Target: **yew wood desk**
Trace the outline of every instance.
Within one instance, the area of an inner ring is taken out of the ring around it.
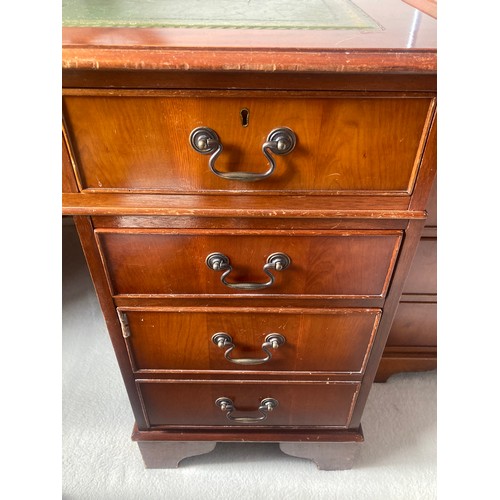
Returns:
[[[428,221],[436,170],[436,20],[400,0],[308,2],[267,2],[261,11],[254,11],[256,2],[214,2],[209,13],[197,13],[193,1],[149,2],[147,12],[136,12],[131,1],[98,2],[94,8],[74,0],[63,10],[63,214],[73,215],[136,421],[132,437],[137,442],[147,467],[176,467],[182,458],[211,451],[218,441],[278,442],[285,453],[314,460],[321,469],[350,468],[363,439],[360,419],[377,370],[381,381],[396,371],[435,368],[435,218]]]

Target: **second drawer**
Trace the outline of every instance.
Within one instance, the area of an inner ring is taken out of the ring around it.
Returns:
[[[98,229],[95,234],[107,272],[112,294],[117,295],[162,296],[209,296],[261,294],[304,298],[325,297],[352,298],[376,298],[385,296],[396,260],[402,236],[401,230],[317,231],[186,230],[148,229]],[[289,259],[288,263],[282,260],[280,269],[272,263],[278,254]]]
[[[146,370],[242,370],[297,371],[361,374],[364,370],[381,314],[379,309],[295,309],[289,310],[275,309],[191,308],[182,310],[171,308],[118,308],[132,364],[135,371]]]

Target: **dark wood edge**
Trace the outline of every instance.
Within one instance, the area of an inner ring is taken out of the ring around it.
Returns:
[[[435,226],[425,226],[422,234],[422,238],[426,238],[430,239],[434,238],[435,240],[437,237],[437,227]]]
[[[80,88],[62,88],[62,97],[130,97],[201,98],[215,97],[220,98],[254,98],[299,99],[354,98],[366,98],[429,99],[429,110],[423,130],[423,134],[427,135],[430,128],[430,123],[435,105],[435,91],[412,91],[404,90],[396,91],[386,90],[382,91],[365,89],[365,92],[332,89],[328,90],[321,89],[301,90],[275,90],[271,91],[267,89],[202,89],[198,88],[190,89],[159,89],[145,88],[141,89],[131,88],[104,88],[92,89],[84,87]],[[408,193],[405,191],[401,191],[403,195]]]
[[[343,430],[327,430],[319,428],[301,429],[286,429],[286,428],[267,430],[263,429],[247,429],[243,435],[241,431],[234,431],[228,428],[224,429],[187,429],[157,430],[140,431],[136,423],[131,437],[133,441],[190,441],[249,442],[310,442],[313,434],[315,442],[364,442],[364,436],[361,426],[355,429]]]
[[[378,383],[386,382],[390,377],[396,374],[410,372],[417,372],[432,371],[437,369],[437,351],[435,347],[423,348],[414,348],[413,352],[404,347],[386,348],[380,363],[374,381]]]
[[[83,89],[108,88],[153,89],[215,89],[242,88],[256,90],[289,90],[339,91],[356,92],[362,95],[369,91],[392,92],[436,92],[437,87],[436,73],[388,73],[384,74],[368,73],[341,73],[321,72],[293,73],[249,71],[245,72],[229,71],[220,72],[194,71],[160,71],[128,69],[120,69],[102,70],[104,69],[64,69],[62,73],[63,88]]]
[[[62,198],[62,215],[113,215],[117,216],[132,215],[159,215],[182,216],[229,217],[315,218],[412,219],[426,219],[426,211],[414,211],[402,209],[397,199],[382,198],[383,208],[369,210],[368,206],[375,206],[372,197],[356,197],[359,208],[353,208],[353,199],[349,197],[315,196],[308,199],[301,196],[264,196],[240,195],[236,200],[232,197],[205,195],[173,195],[97,193],[92,194],[78,193],[63,193]]]
[[[277,309],[273,307],[240,307],[239,304],[233,307],[221,306],[208,306],[174,307],[166,305],[152,306],[147,303],[142,306],[124,306],[118,307],[119,310],[125,312],[133,311],[140,312],[193,313],[220,314],[235,314],[254,313],[278,315],[299,315],[303,314],[312,315],[343,315],[347,316],[356,315],[364,315],[366,314],[376,316],[380,315],[380,309],[368,307],[349,308],[347,309],[339,307],[321,308],[305,308],[301,307],[297,308],[283,308]]]
[[[314,308],[324,308],[329,309],[333,307],[352,308],[381,308],[384,304],[384,298],[377,298],[371,299],[363,298],[359,299],[333,298],[303,298],[292,300],[288,297],[284,296],[275,297],[267,295],[258,297],[254,297],[242,296],[238,298],[238,307],[268,307],[273,306],[277,308],[291,308],[295,307]],[[169,306],[181,308],[187,307],[191,307],[199,305],[199,296],[182,297],[176,296],[149,297],[128,296],[124,297],[115,295],[114,300],[116,306],[121,306],[142,307],[143,305],[158,306]],[[205,297],[203,303],[209,306],[234,306],[234,296],[220,296],[216,297]]]
[[[287,381],[289,384],[291,378],[298,380],[317,383],[326,383],[333,384],[334,382],[359,383],[364,370],[357,371],[353,370],[343,372],[331,370],[329,371],[309,371],[287,370],[277,371],[237,370],[198,369],[200,370],[139,369],[133,372],[138,379],[145,380],[164,380],[174,380],[179,383],[192,380],[201,377],[201,379],[216,376],[218,381],[230,382],[236,377],[254,377],[254,382],[259,383],[263,380],[272,381]],[[335,379],[333,383],[332,378]]]
[[[437,293],[421,293],[423,294],[417,293],[403,293],[401,296],[400,303],[409,303],[413,304],[417,303],[432,304],[437,304]]]
[[[63,42],[62,58],[63,70],[70,69],[114,70],[195,71],[212,71],[287,73],[299,73],[304,72],[315,73],[404,73],[435,74],[437,70],[437,54],[435,49],[357,49],[353,48],[331,49],[283,49],[255,48],[243,49],[212,47],[192,49],[145,46],[141,47],[109,46],[101,47],[84,43],[80,46]],[[63,37],[70,30],[92,30],[92,28],[63,28]]]
[[[239,226],[251,229],[296,230],[313,228],[320,230],[341,230],[400,229],[406,229],[407,219],[384,219],[380,220],[370,219],[337,219],[333,218],[323,219],[315,219],[306,217],[300,218],[249,218],[243,217],[237,218],[231,217],[221,218],[178,216],[177,217],[159,216],[152,217],[146,216],[97,216],[92,219],[95,228],[112,228],[116,227],[129,228],[140,227],[144,228],[209,229],[225,229],[234,228]]]
[[[426,209],[429,196],[431,191],[428,187],[433,185],[437,170],[437,110],[433,109],[430,129],[418,174],[417,182],[414,189],[410,202],[409,208],[415,210],[422,210]]]
[[[414,359],[423,358],[436,358],[437,354],[437,346],[407,346],[403,345],[401,346],[386,346],[384,350],[383,357],[388,359],[391,358],[397,358],[404,357],[409,359],[416,358]]]
[[[70,153],[70,149],[68,139],[63,127],[62,134],[62,192],[79,193],[79,188],[75,176],[72,159]]]

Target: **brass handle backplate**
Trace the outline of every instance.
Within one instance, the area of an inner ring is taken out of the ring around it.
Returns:
[[[269,349],[277,349],[286,342],[285,337],[276,333],[272,333],[266,336],[265,340],[261,347],[263,351],[268,355],[264,358],[232,358],[230,355],[233,350],[236,347],[232,340],[231,336],[224,332],[218,332],[212,336],[212,342],[222,349],[226,349],[224,355],[227,360],[233,363],[241,365],[256,365],[265,363],[272,359],[272,354]]]
[[[270,279],[264,283],[232,283],[227,281],[226,279],[232,270],[229,258],[225,255],[219,252],[215,252],[208,255],[205,261],[207,266],[214,271],[222,271],[221,282],[226,286],[234,289],[245,290],[256,290],[271,287],[274,283],[275,279],[270,270],[282,271],[289,267],[291,260],[286,254],[279,252],[274,253],[268,256],[266,263],[263,267],[263,270]]]
[[[213,129],[206,127],[199,127],[192,130],[189,140],[192,147],[196,152],[206,155],[211,155],[208,162],[210,170],[216,175],[227,180],[248,181],[256,181],[265,179],[271,175],[276,167],[276,163],[271,153],[278,155],[285,155],[293,151],[297,142],[295,133],[289,127],[282,127],[272,130],[263,144],[261,148],[264,155],[268,161],[269,166],[267,171],[263,173],[241,172],[222,172],[215,167],[215,163],[217,159],[223,151],[223,145],[218,135]]]
[[[246,416],[237,417],[232,415],[233,412],[238,411],[234,406],[233,402],[230,398],[224,397],[220,397],[214,402],[221,410],[226,412],[226,419],[240,423],[255,423],[266,419],[269,412],[276,408],[279,404],[277,400],[273,398],[266,398],[262,399],[257,410],[261,415],[257,417],[244,417]]]

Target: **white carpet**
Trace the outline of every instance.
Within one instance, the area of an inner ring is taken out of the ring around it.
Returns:
[[[217,445],[213,453],[185,459],[175,470],[148,470],[144,468],[137,445],[130,440],[134,420],[128,401],[104,322],[73,226],[63,225],[63,450],[62,478],[64,499],[120,500],[205,499],[235,498],[242,500],[261,498],[273,500],[335,499],[344,500],[428,500],[437,498],[436,473],[436,372],[392,376],[386,384],[375,384],[368,400],[363,420],[365,441],[353,470],[337,472],[318,471],[313,462],[284,455],[275,444],[226,443]]]

